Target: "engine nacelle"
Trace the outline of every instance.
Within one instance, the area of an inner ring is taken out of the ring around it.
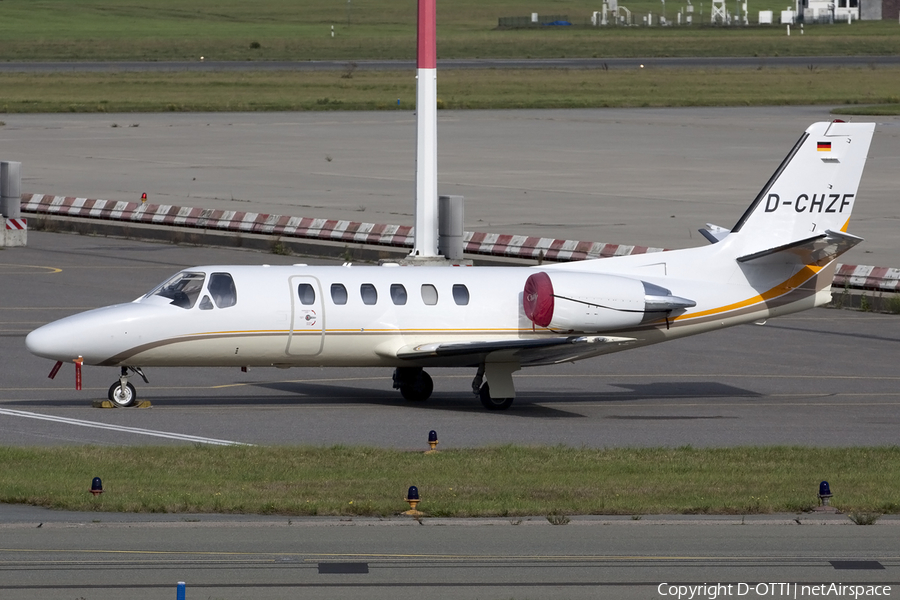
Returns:
[[[668,289],[636,279],[614,275],[562,272],[536,272],[526,280],[523,297],[523,306],[526,315],[535,325],[555,330],[589,332],[607,331],[635,326],[652,319],[662,318],[673,311],[686,309],[697,305],[694,301],[672,295]]]

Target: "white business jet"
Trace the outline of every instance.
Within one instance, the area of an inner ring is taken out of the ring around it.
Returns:
[[[427,400],[434,384],[424,368],[467,367],[477,369],[472,388],[487,409],[507,410],[515,396],[513,373],[523,367],[569,362],[809,309],[829,302],[836,258],[862,240],[846,232],[875,124],[824,122],[809,127],[732,230],[711,225],[702,231],[712,244],[697,248],[531,267],[286,266],[200,266],[183,270],[135,301],[84,312],[40,327],[25,338],[30,352],[49,359],[120,368],[120,376],[109,389],[109,398],[119,406],[131,406],[137,397],[129,375],[150,366],[335,367],[380,366],[394,368],[393,384],[407,400]]]

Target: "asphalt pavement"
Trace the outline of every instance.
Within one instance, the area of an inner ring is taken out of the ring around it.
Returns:
[[[177,581],[186,582],[186,598],[237,598],[270,599],[309,597],[328,599],[503,598],[629,599],[696,598],[749,598],[892,597],[898,593],[900,565],[896,542],[899,520],[887,518],[874,526],[855,526],[844,516],[788,515],[713,517],[577,517],[556,526],[543,517],[498,519],[326,518],[225,518],[215,515],[171,515],[138,520],[99,513],[55,515],[42,509],[10,510],[0,505],[0,568],[3,572],[0,591],[4,598],[156,599],[175,596]],[[855,586],[847,593],[824,593],[830,586]]]
[[[0,251],[0,439],[4,445],[90,444],[113,453],[121,445],[205,443],[184,436],[248,443],[364,444],[421,449],[429,429],[437,429],[443,447],[476,447],[508,442],[591,446],[877,445],[896,444],[899,323],[896,316],[821,309],[584,362],[517,373],[519,399],[505,414],[487,414],[468,390],[473,372],[436,369],[434,398],[411,407],[390,387],[390,373],[375,369],[303,370],[157,369],[138,390],[151,409],[91,409],[115,376],[109,369],[85,368],[85,390],[75,392],[71,366],[49,380],[50,362],[27,354],[23,336],[42,323],[88,308],[135,299],[180,268],[197,264],[276,264],[314,260],[248,251],[31,231],[28,247]],[[885,517],[872,527],[855,526],[844,515],[578,518],[555,526],[542,516],[496,520],[308,519],[179,515],[145,516],[53,512],[35,508],[0,506],[0,596],[4,598],[157,598],[174,596],[176,581],[187,581],[187,598],[624,598],[717,597],[852,597],[845,587],[827,596],[828,585],[864,584],[860,597],[896,595],[900,570],[895,519]],[[467,195],[467,229],[675,247],[704,243],[694,231],[708,220],[726,226],[734,222],[808,123],[829,116],[823,108],[613,111],[534,111],[442,113],[442,192]],[[412,218],[412,115],[357,113],[313,115],[8,115],[0,135],[25,170],[24,191],[134,201],[143,191],[174,204],[388,222]],[[900,265],[896,239],[895,167],[900,147],[898,119],[880,119],[851,232],[869,238],[853,260],[859,264]]]
[[[115,368],[84,367],[82,391],[74,390],[74,366],[66,364],[54,380],[46,377],[54,363],[29,355],[23,343],[27,332],[49,321],[90,308],[134,300],[182,268],[199,264],[280,264],[324,262],[306,257],[284,256],[246,250],[153,243],[81,235],[31,232],[28,246],[0,252],[0,275],[3,281],[0,320],[0,434],[5,443],[15,445],[69,444],[126,445],[195,443],[184,436],[256,444],[361,444],[398,448],[419,448],[432,428],[438,431],[444,447],[475,447],[505,443],[582,445],[591,447],[722,446],[777,444],[820,446],[890,445],[896,443],[900,374],[896,373],[900,317],[823,308],[767,321],[765,325],[746,325],[571,364],[525,369],[515,375],[518,396],[511,410],[489,414],[471,392],[474,369],[431,369],[436,393],[425,403],[407,403],[391,386],[391,369],[289,369],[167,368],[145,369],[150,384],[134,379],[139,399],[151,401],[152,409],[92,409],[119,375]]]

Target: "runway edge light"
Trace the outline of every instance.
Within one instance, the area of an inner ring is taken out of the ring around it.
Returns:
[[[819,485],[818,497],[820,501],[820,506],[830,506],[830,500],[833,496],[828,482],[823,480]]]
[[[95,496],[103,493],[102,482],[100,477],[94,477],[92,481],[90,492]]]
[[[431,449],[425,453],[433,453],[437,452],[436,447],[438,444],[438,439],[437,434],[435,430],[431,430],[428,435],[428,443]]]
[[[425,514],[417,510],[417,506],[420,500],[418,489],[416,486],[410,486],[407,493],[406,502],[410,505],[410,510],[403,512],[403,515],[418,516]]]

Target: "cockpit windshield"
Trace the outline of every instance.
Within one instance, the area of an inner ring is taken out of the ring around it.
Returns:
[[[196,302],[203,287],[205,277],[205,273],[199,272],[182,272],[177,274],[147,294],[146,297],[157,296],[163,297],[171,300],[170,304],[183,308],[188,309],[192,308]]]

